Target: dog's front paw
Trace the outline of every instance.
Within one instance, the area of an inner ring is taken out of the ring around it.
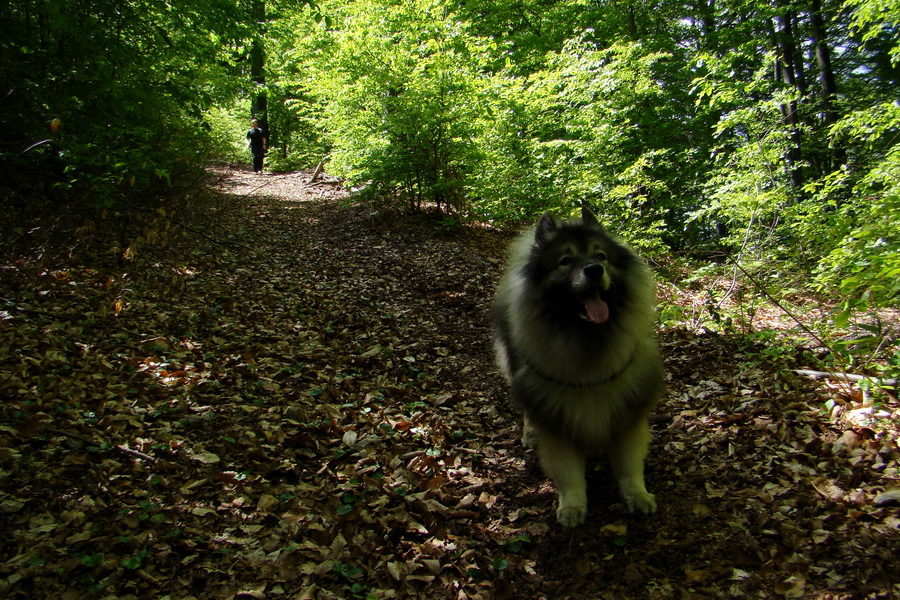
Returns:
[[[656,503],[655,496],[645,491],[640,491],[631,493],[625,497],[625,502],[629,512],[633,513],[638,512],[648,516],[656,511]]]
[[[586,506],[572,505],[565,506],[561,504],[557,511],[557,519],[560,524],[566,527],[575,527],[581,524],[585,521],[587,511]]]

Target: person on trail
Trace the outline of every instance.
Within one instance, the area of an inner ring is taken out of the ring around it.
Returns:
[[[249,142],[249,147],[253,157],[253,167],[254,173],[261,173],[263,169],[263,162],[267,147],[267,136],[264,130],[260,127],[257,119],[251,119],[251,129],[247,132],[246,137]]]

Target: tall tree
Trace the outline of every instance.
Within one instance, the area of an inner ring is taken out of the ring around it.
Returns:
[[[785,122],[789,128],[791,144],[786,157],[791,176],[791,184],[798,191],[802,185],[803,181],[801,162],[802,158],[801,147],[800,119],[798,111],[798,99],[802,92],[804,86],[803,81],[799,76],[800,64],[795,60],[797,44],[793,28],[794,15],[783,0],[778,1],[779,14],[775,18],[777,26],[777,43],[778,51],[775,63],[776,79],[781,81],[788,88],[789,98],[781,104],[781,109]]]
[[[814,46],[822,108],[821,112],[824,125],[829,128],[837,122],[839,117],[835,104],[838,93],[837,83],[832,65],[828,34],[826,29],[821,0],[811,0],[810,19],[811,29]],[[832,156],[825,159],[825,163],[822,167],[826,172],[838,167],[846,161],[846,153],[839,147],[834,149]]]
[[[267,103],[268,99],[265,87],[266,80],[265,65],[265,51],[264,38],[266,26],[266,5],[265,0],[251,0],[251,15],[255,25],[253,30],[250,51],[250,76],[253,83],[251,112],[254,118],[258,119],[264,131],[269,132]]]

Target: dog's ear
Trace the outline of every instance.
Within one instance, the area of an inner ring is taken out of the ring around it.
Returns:
[[[584,205],[582,208],[582,224],[586,227],[602,232],[604,234],[609,235],[606,229],[593,212]]]
[[[598,228],[602,227],[593,212],[586,206],[582,206],[582,221],[584,225]]]
[[[545,212],[537,225],[535,232],[535,240],[539,245],[547,241],[557,229],[559,225],[554,217],[549,212]]]

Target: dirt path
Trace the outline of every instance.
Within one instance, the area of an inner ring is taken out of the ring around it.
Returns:
[[[874,430],[843,431],[821,413],[823,398],[813,383],[760,368],[759,348],[743,348],[740,340],[676,330],[661,332],[670,388],[656,415],[647,486],[658,495],[659,513],[645,520],[627,516],[603,465],[590,472],[590,520],[575,532],[553,522],[553,492],[532,455],[517,444],[518,426],[492,364],[487,310],[508,236],[484,230],[437,231],[428,219],[387,218],[371,207],[350,204],[335,181],[309,186],[306,174],[256,176],[222,171],[220,191],[165,248],[145,250],[140,262],[120,271],[70,268],[30,281],[5,279],[3,294],[21,305],[0,320],[2,391],[11,400],[2,411],[0,510],[9,524],[0,538],[0,595],[10,598],[617,598],[890,598],[899,594],[900,508],[885,491],[898,483],[896,441]]]

